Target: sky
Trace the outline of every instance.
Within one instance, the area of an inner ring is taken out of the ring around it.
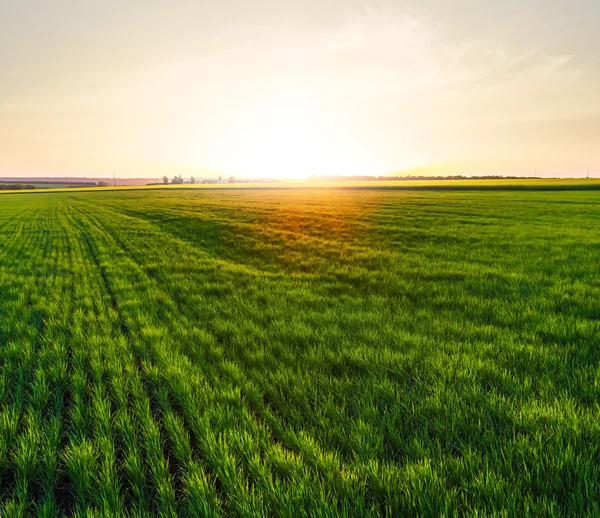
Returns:
[[[600,3],[596,0],[421,0],[417,2],[394,0],[212,0],[110,0],[11,0],[0,3],[0,176],[97,176],[148,177],[222,174],[253,177],[303,178],[310,175],[481,174],[560,176],[600,176]]]

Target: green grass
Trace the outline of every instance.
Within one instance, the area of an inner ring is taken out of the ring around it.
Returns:
[[[125,516],[465,516],[600,516],[600,200],[595,192],[578,191],[232,190],[134,190],[2,195],[0,199],[0,508],[3,517],[28,515]]]

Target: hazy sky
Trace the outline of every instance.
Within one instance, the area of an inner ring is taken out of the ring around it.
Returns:
[[[0,2],[0,176],[118,175],[122,177],[197,174],[210,170],[239,175],[384,174],[419,168],[429,172],[531,174],[578,176],[600,173],[600,2],[596,0],[422,0],[418,2],[338,0],[221,0],[217,1],[111,0],[10,0]]]

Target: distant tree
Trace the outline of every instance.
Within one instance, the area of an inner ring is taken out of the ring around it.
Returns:
[[[190,179],[190,184],[195,184],[195,179],[192,175]]]
[[[168,184],[169,182],[169,180],[167,176],[165,176],[167,175],[163,176],[163,182],[164,184]]]
[[[99,187],[106,187],[110,186],[110,183],[108,182],[103,181],[99,181],[98,184]]]
[[[235,182],[235,178],[234,176],[230,176],[228,181],[229,183],[233,183]]]
[[[218,178],[218,182],[221,183],[222,182],[222,178],[220,175]]]
[[[180,184],[183,184],[183,179],[181,175],[178,178],[178,182],[176,183]]]

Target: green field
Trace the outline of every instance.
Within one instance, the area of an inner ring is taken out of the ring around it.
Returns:
[[[0,515],[159,516],[600,516],[600,194],[593,191],[536,191],[276,190],[134,190],[0,195]]]

